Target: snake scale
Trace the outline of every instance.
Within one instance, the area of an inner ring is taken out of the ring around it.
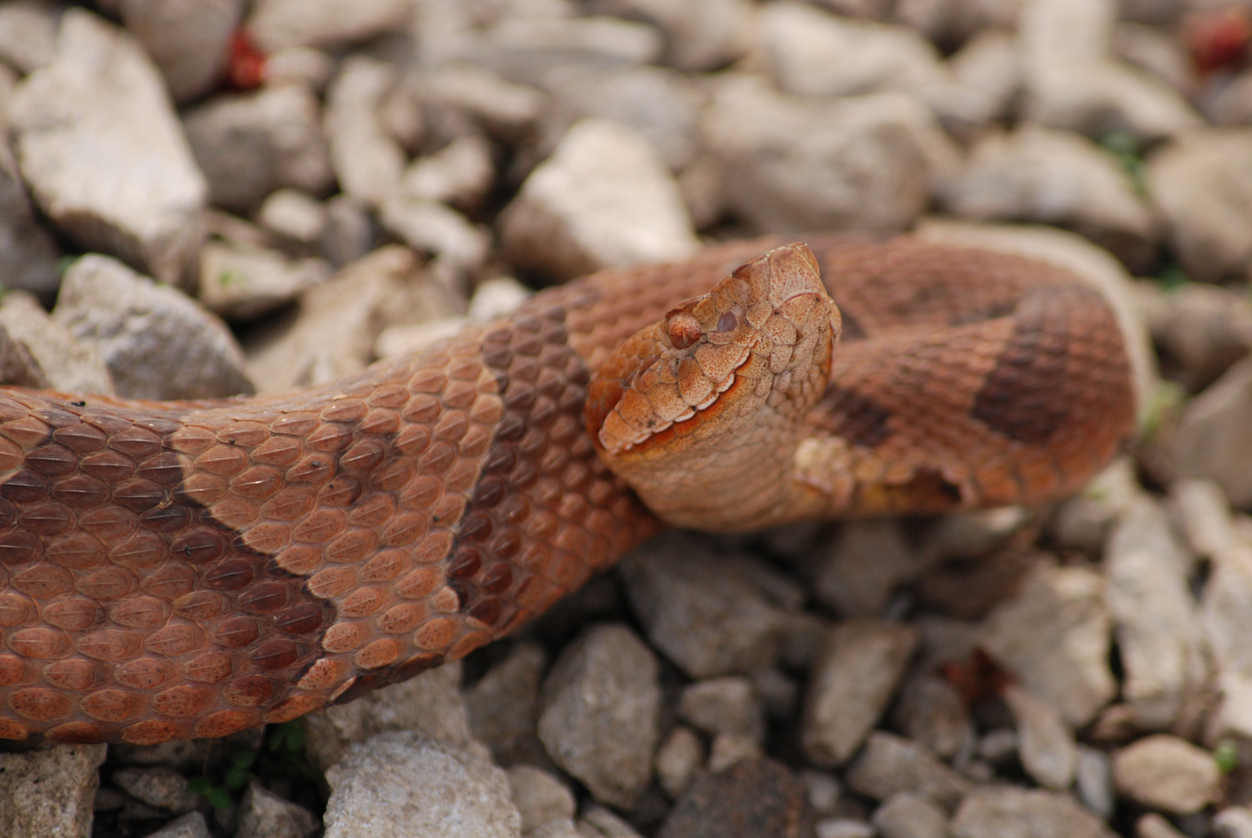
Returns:
[[[451,660],[510,632],[664,526],[660,520],[734,530],[813,516],[935,511],[1043,501],[1071,493],[1111,458],[1131,435],[1135,413],[1126,347],[1103,296],[1066,271],[1018,256],[944,246],[909,238],[873,243],[819,235],[802,247],[761,240],[708,247],[685,264],[609,270],[539,293],[508,318],[469,327],[438,349],[377,363],[355,378],[288,394],[198,403],[156,403],[15,389],[0,390],[0,738],[152,744],[171,739],[222,736],[260,723],[285,721]],[[822,292],[817,266],[838,308]]]

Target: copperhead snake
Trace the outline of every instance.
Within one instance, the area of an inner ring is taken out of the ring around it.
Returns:
[[[289,394],[201,403],[155,403],[15,389],[0,390],[0,738],[142,743],[223,735],[266,722],[285,721],[456,658],[514,630],[668,523],[735,530],[817,516],[936,511],[1044,501],[1072,493],[1112,457],[1133,432],[1134,400],[1126,345],[1104,297],[1066,271],[1022,257],[903,238],[878,244],[819,235],[798,246],[763,240],[708,247],[685,264],[609,270],[539,293],[508,318],[469,327],[439,349],[375,364],[358,377]]]

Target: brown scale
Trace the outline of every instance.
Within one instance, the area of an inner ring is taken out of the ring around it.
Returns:
[[[746,259],[777,242],[762,240],[707,249],[688,265],[610,271],[538,295],[508,319],[469,329],[436,352],[377,364],[355,379],[297,393],[215,403],[160,404],[14,390],[0,391],[0,737],[74,742],[125,741],[138,743],[227,734],[261,722],[286,720],[468,653],[546,608],[661,526],[598,460],[583,426],[583,403],[590,376],[617,342],[659,319],[675,302],[702,293]],[[963,345],[962,330],[1008,325],[999,348],[983,336],[969,344],[990,351],[1007,346],[1061,376],[1074,402],[1045,447],[1011,438],[990,454],[977,433],[1041,434],[1040,427],[1016,421],[1011,354],[988,358],[980,421],[965,413],[947,424],[923,409],[916,433],[898,425],[909,400],[899,391],[890,345],[845,366],[827,396],[856,406],[853,438],[905,456],[931,438],[950,446],[972,443],[971,468],[1021,481],[1029,468],[1076,476],[1118,445],[1126,430],[1108,417],[1107,405],[1127,392],[1124,352],[1106,309],[1057,323],[1041,310],[1039,324],[1014,334],[1010,313],[1025,290],[1057,273],[1024,260],[910,243],[873,247],[835,238],[814,241],[827,283],[868,340],[848,342],[850,351],[910,317],[898,301],[923,285],[943,316],[962,324],[949,344],[922,341],[914,321],[897,330],[901,348],[923,349],[921,391],[948,375],[930,365]],[[1080,444],[1065,435],[1070,421],[1093,429],[1094,440]],[[1082,352],[1052,356],[1052,340],[1075,341]],[[895,322],[874,315],[875,298],[885,296]],[[954,272],[968,286],[960,293],[939,290]],[[917,506],[922,484],[895,500]],[[957,369],[949,387],[969,385]],[[1010,366],[991,376],[998,359]]]

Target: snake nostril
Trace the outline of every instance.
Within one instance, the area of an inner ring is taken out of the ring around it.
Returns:
[[[734,313],[729,311],[722,314],[718,321],[717,328],[717,332],[727,332],[732,331],[738,326],[738,319]]]

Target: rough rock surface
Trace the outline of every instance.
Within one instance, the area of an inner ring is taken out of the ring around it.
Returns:
[[[1217,281],[1232,277],[1247,278],[1252,270],[1252,225],[1248,222],[1252,191],[1252,129],[1230,129],[1196,132],[1166,146],[1149,159],[1146,177],[1152,199],[1166,220],[1173,249],[1187,274],[1195,280]]]
[[[46,751],[0,754],[0,834],[16,836],[46,836],[58,838],[86,838],[91,835],[92,803],[99,781],[97,770],[105,758],[106,747],[102,745],[63,747]]]
[[[234,338],[223,323],[176,289],[157,285],[109,257],[87,256],[74,263],[65,276],[52,320],[68,329],[77,340],[95,346],[110,371],[117,395],[130,398],[163,399],[201,399],[253,393],[253,387],[243,369],[243,354]]]
[[[1098,817],[1083,808],[1069,796],[1061,793],[991,786],[977,789],[966,798],[957,811],[949,827],[952,838],[1111,838],[1114,834]]]
[[[67,236],[84,248],[108,252],[164,282],[179,283],[199,245],[202,232],[200,214],[206,199],[206,184],[195,163],[155,68],[132,37],[81,8],[67,11],[59,35],[56,62],[28,76],[14,94],[8,110],[21,171],[41,211]]]
[[[1221,778],[1217,763],[1212,754],[1170,734],[1157,734],[1137,741],[1115,753],[1113,759],[1114,778],[1118,791],[1147,806],[1176,814],[1191,814],[1217,799],[1220,789]]]
[[[1019,597],[998,607],[982,624],[983,643],[988,652],[1008,666],[1027,688],[1056,708],[1067,723],[1077,726],[1087,723],[1112,696],[1117,686],[1108,667],[1109,621],[1103,598],[1103,581],[1094,572],[1081,568],[1060,568],[1039,564],[1023,582]]]
[[[428,740],[410,732],[385,732],[352,747],[341,761],[326,772],[331,794],[325,817],[326,838],[385,838],[400,835],[445,834],[450,827],[465,838],[519,838],[521,818],[511,799],[506,774],[475,753]]]
[[[902,94],[889,93],[839,100],[806,99],[775,94],[761,79],[733,78],[723,81],[701,118],[702,138],[722,166],[728,207],[758,229],[776,232],[855,229],[876,231],[899,230],[910,224],[928,206],[931,182],[956,167],[956,151],[924,105]]]
[[[782,613],[765,599],[745,578],[720,566],[712,552],[687,537],[669,535],[643,546],[618,566],[632,606],[650,640],[691,678],[705,678],[756,671],[767,667],[775,660],[784,637],[785,623]]]
[[[658,838],[753,838],[757,836],[777,836],[781,838],[798,838],[810,834],[811,824],[802,789],[783,766],[769,760],[750,760],[738,764],[724,773],[706,775],[698,779],[678,801],[658,832]]]
[[[853,755],[886,709],[918,644],[919,634],[913,627],[885,623],[852,621],[838,625],[829,635],[826,648],[817,661],[806,701],[802,743],[810,762],[822,767],[841,765]]]
[[[316,96],[304,85],[294,83],[266,86],[258,91],[217,97],[187,112],[185,126],[197,164],[208,179],[212,203],[219,207],[244,214],[254,211],[271,191],[283,187],[300,189],[316,195],[330,189],[334,179],[327,144],[321,130],[322,111]]]
[[[605,267],[652,261],[673,261],[693,252],[698,246],[677,186],[654,150],[645,140],[618,123],[590,118],[578,123],[567,133],[551,158],[532,172],[501,219],[503,249],[514,263],[554,279],[565,279]]]
[[[630,807],[651,778],[652,756],[658,740],[658,719],[661,695],[658,680],[658,663],[652,652],[625,626],[610,624],[591,628],[556,661],[544,684],[537,731],[553,761],[586,785],[596,799],[617,806]]]

